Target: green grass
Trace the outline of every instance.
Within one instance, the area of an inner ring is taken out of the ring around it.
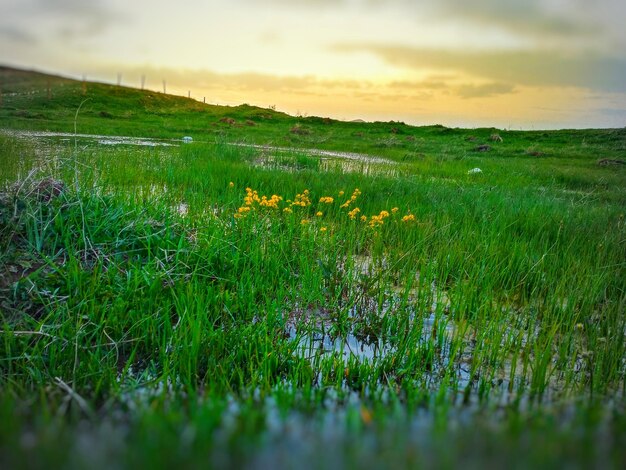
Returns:
[[[622,164],[599,166],[598,158],[624,159],[626,146],[624,130],[529,132],[410,127],[395,123],[362,124],[294,117],[250,107],[218,108],[171,96],[89,83],[84,96],[80,83],[4,70],[0,127],[72,132],[78,104],[87,97],[76,124],[80,133],[166,137],[194,136],[196,143],[174,147],[103,146],[90,139],[37,138],[0,133],[0,303],[2,327],[0,352],[0,463],[10,467],[85,466],[97,459],[100,465],[143,466],[417,466],[620,467],[625,458],[625,237],[626,175]],[[304,150],[282,153],[266,164],[262,150],[229,145],[242,142],[360,152],[395,160],[394,173],[329,170]],[[244,202],[248,186],[260,196],[282,196],[275,208]],[[244,123],[264,113],[255,126],[220,123],[222,116]],[[291,205],[307,189],[310,205]],[[491,152],[474,152],[472,148],[489,141]],[[47,79],[56,85],[51,100],[44,89]],[[383,211],[390,213],[379,225],[370,221]],[[357,187],[361,194],[342,208]],[[38,95],[24,92],[43,83]],[[496,131],[504,142],[487,140]],[[290,131],[298,124],[309,133]]]

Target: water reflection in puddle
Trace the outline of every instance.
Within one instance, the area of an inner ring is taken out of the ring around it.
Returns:
[[[177,144],[161,139],[152,138],[123,136],[113,136],[90,134],[79,134],[58,132],[42,131],[2,130],[4,134],[25,138],[52,138],[57,139],[62,142],[70,142],[76,139],[91,141],[95,141],[101,145],[126,145],[156,147],[170,147],[177,146]]]
[[[368,338],[362,339],[357,338],[354,334],[348,334],[344,337],[331,337],[330,334],[322,332],[299,333],[295,327],[290,327],[287,331],[289,339],[296,342],[296,346],[295,350],[296,354],[310,359],[316,357],[330,356],[340,354],[346,364],[351,358],[355,358],[361,361],[367,361],[371,362],[384,356],[393,350],[380,339],[370,342],[369,343]]]
[[[340,173],[357,173],[369,176],[375,176],[396,177],[400,175],[400,172],[393,162],[389,163],[372,162],[352,159],[343,159],[340,157],[321,157],[301,156],[295,155],[291,156],[262,153],[252,161],[252,165],[258,167],[289,172],[295,172],[309,170]]]

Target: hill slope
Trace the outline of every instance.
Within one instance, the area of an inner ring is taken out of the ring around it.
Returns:
[[[57,76],[0,66],[0,128],[73,132],[78,108],[77,130],[81,133],[169,138],[180,138],[187,134],[198,140],[246,141],[251,143],[359,152],[384,156],[402,161],[414,161],[429,157],[446,158],[462,158],[480,152],[480,145],[489,145],[487,152],[495,157],[536,157],[546,156],[574,158],[623,158],[626,153],[626,129],[543,131],[505,131],[494,129],[453,129],[438,125],[417,127],[398,122],[345,122],[319,117],[296,117],[272,110],[246,105],[231,107],[204,104],[192,99],[145,90],[92,82],[83,82]],[[497,133],[504,142],[491,140],[492,135]]]

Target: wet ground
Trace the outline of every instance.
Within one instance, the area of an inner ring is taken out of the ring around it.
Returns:
[[[299,156],[314,158],[315,170],[330,171],[350,173],[360,173],[366,175],[397,176],[398,171],[396,162],[379,157],[356,153],[335,151],[307,148],[294,148],[238,143],[227,143],[226,145],[257,150],[258,152],[252,163],[257,166],[286,171],[296,171],[308,168],[297,161]],[[124,145],[150,147],[173,147],[185,144],[190,145],[183,139],[159,139],[147,137],[114,136],[40,131],[6,130],[0,130],[5,134],[33,140],[47,140],[53,142],[68,143],[76,145],[93,144],[108,146],[120,146]],[[199,140],[195,143],[207,143]]]

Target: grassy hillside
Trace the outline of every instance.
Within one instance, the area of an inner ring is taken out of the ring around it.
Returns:
[[[504,157],[540,158],[545,157],[585,158],[593,161],[604,158],[623,158],[626,153],[626,129],[542,131],[508,131],[492,129],[453,129],[438,125],[417,127],[398,122],[375,123],[345,122],[316,117],[295,117],[271,110],[245,105],[233,107],[208,105],[188,98],[118,86],[72,80],[43,74],[0,67],[0,87],[3,95],[0,111],[0,127],[65,132],[74,132],[74,118],[82,102],[76,127],[80,133],[170,138],[180,138],[186,134],[198,140],[258,143],[294,147],[308,147],[366,153],[411,162],[430,157],[444,158],[460,158],[477,153],[479,145],[490,145],[489,154],[495,158]],[[495,132],[504,142],[490,140]]]

